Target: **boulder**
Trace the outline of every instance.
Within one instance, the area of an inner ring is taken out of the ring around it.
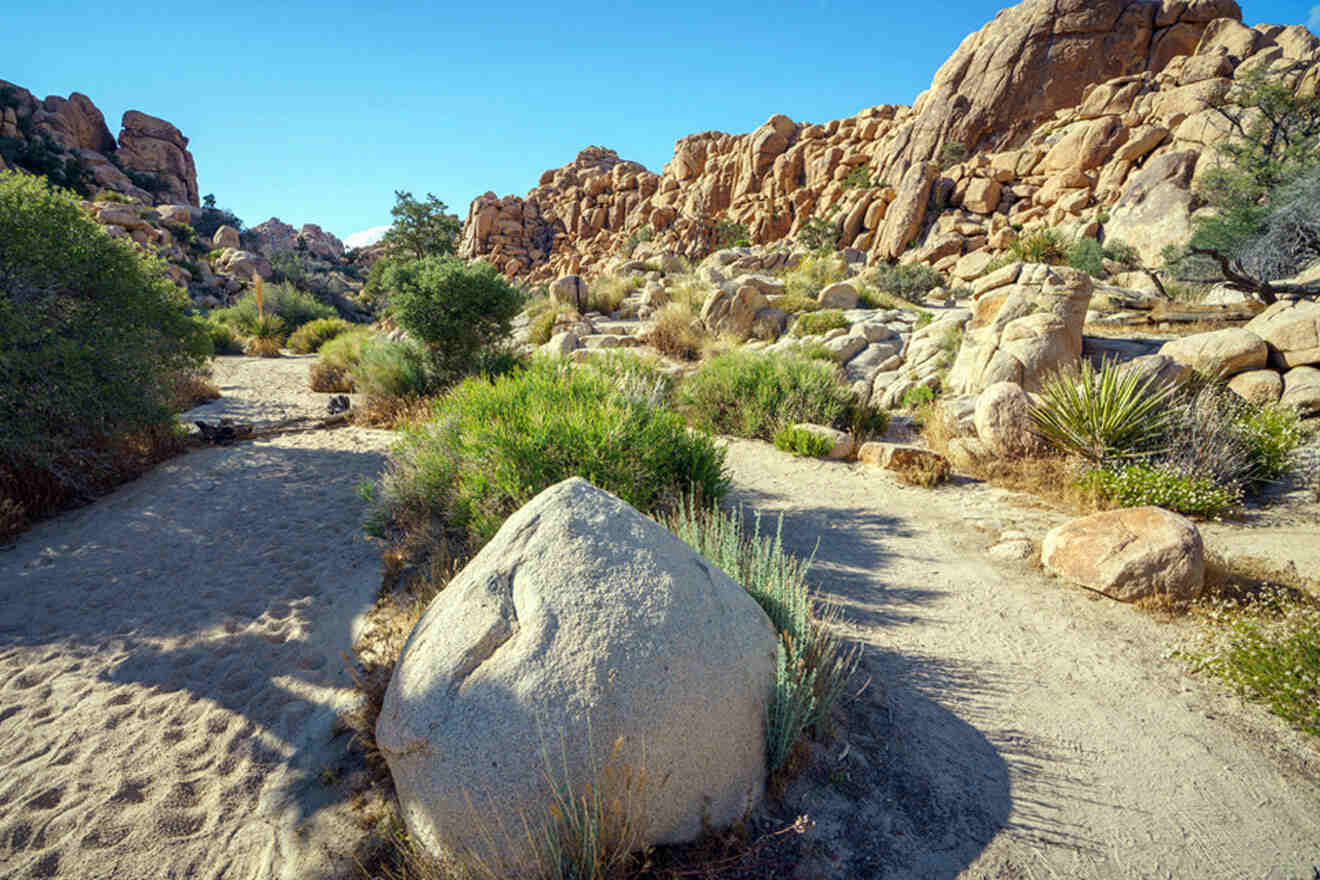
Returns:
[[[947,469],[949,465],[946,459],[938,453],[928,449],[914,445],[875,441],[863,443],[859,449],[857,455],[859,461],[894,471],[902,470],[924,464],[929,467]]]
[[[212,236],[212,247],[220,249],[232,248],[236,250],[241,248],[240,235],[235,227],[228,225],[221,225]]]
[[[1146,265],[1158,265],[1162,259],[1161,253],[1165,246],[1183,244],[1190,238],[1192,230],[1191,212],[1194,199],[1189,187],[1199,154],[1195,149],[1161,155],[1148,161],[1141,171],[1131,177],[1111,212],[1111,219],[1105,226],[1106,240],[1122,241],[1133,247]]]
[[[844,460],[850,458],[857,447],[851,434],[828,426],[806,423],[800,423],[792,426],[796,429],[802,430],[814,435],[831,441],[834,446],[822,457],[833,460]]]
[[[777,638],[768,617],[744,589],[654,521],[578,477],[546,489],[508,519],[498,533],[430,604],[406,643],[386,693],[376,729],[377,742],[390,767],[409,832],[424,851],[454,853],[482,863],[495,876],[529,876],[530,868],[524,820],[534,827],[547,820],[552,807],[546,772],[579,793],[590,784],[605,803],[635,804],[634,820],[645,819],[643,846],[683,842],[741,819],[762,797],[765,774],[764,715],[775,683]]]
[[[1263,339],[1269,345],[1271,361],[1277,366],[1290,367],[1320,364],[1320,302],[1309,300],[1286,301],[1282,300],[1271,305],[1245,325],[1244,329]]]
[[[269,277],[272,273],[272,268],[268,261],[259,254],[242,250],[227,248],[221,254],[216,263],[218,270],[232,275],[242,280],[251,281],[258,275],[264,278]]]
[[[569,274],[556,279],[549,287],[549,296],[552,301],[559,304],[568,306],[580,312],[584,311],[587,299],[587,284],[581,277],[575,274]]]
[[[549,340],[540,347],[540,351],[553,357],[566,357],[580,348],[580,339],[577,333],[566,330],[554,334]]]
[[[1204,585],[1205,566],[1202,539],[1195,525],[1181,516],[1158,507],[1149,506],[1102,512],[1071,521],[1052,530],[1046,535],[1042,548],[1042,562],[1047,569],[1066,579],[1122,601],[1133,601],[1159,593],[1174,599],[1192,599],[1199,595]]]
[[[751,285],[743,285],[731,293],[725,290],[717,290],[709,296],[703,307],[701,320],[710,332],[721,335],[728,334],[744,340],[751,334],[759,312],[769,307],[769,303],[764,294]]]
[[[152,175],[156,182],[153,192],[161,202],[199,206],[195,162],[187,148],[189,141],[170,122],[135,111],[129,110],[123,116],[116,155],[125,168]]]
[[[1169,341],[1162,346],[1159,353],[1208,377],[1227,378],[1246,371],[1260,369],[1266,365],[1268,354],[1267,344],[1258,336],[1245,328],[1228,328],[1223,330],[1194,334]]]
[[[1279,401],[1281,405],[1295,409],[1304,416],[1314,415],[1320,412],[1320,369],[1309,366],[1301,366],[1292,369],[1283,374],[1283,391]]]
[[[1259,405],[1270,405],[1278,402],[1283,392],[1284,385],[1283,380],[1278,372],[1268,369],[1258,369],[1237,374],[1227,384],[1228,388],[1249,402]]]
[[[1034,451],[1041,443],[1030,414],[1031,400],[1019,385],[1011,382],[996,382],[987,387],[977,398],[974,416],[976,435],[994,455],[1004,458],[1020,457]]]
[[[852,284],[845,282],[838,282],[823,289],[818,296],[818,301],[822,308],[828,308],[846,310],[857,308],[859,295],[856,289]]]

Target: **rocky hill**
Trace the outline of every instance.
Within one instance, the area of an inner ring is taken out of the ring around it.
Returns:
[[[652,240],[660,250],[700,257],[736,235],[761,244],[801,235],[813,223],[839,246],[857,248],[872,262],[898,258],[930,264],[960,280],[974,278],[1021,233],[1048,226],[1066,234],[1125,240],[1151,261],[1165,244],[1185,240],[1196,205],[1191,186],[1216,160],[1212,147],[1226,136],[1226,124],[1211,106],[1227,94],[1236,78],[1259,66],[1278,73],[1302,63],[1293,85],[1314,92],[1320,79],[1320,40],[1300,26],[1245,26],[1234,0],[1024,0],[967,37],[912,106],[879,105],[825,124],[804,124],[777,114],[750,134],[698,133],[678,140],[672,161],[657,174],[602,147],[588,147],[566,166],[546,171],[526,197],[485,194],[472,202],[459,253],[491,261],[508,275],[538,282],[568,273],[596,274],[636,241]]]

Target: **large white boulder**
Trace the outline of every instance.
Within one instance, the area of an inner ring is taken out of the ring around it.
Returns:
[[[1042,563],[1049,570],[1071,581],[1123,601],[1132,601],[1156,594],[1163,594],[1175,599],[1195,599],[1203,590],[1205,569],[1203,543],[1197,527],[1184,517],[1158,507],[1148,506],[1107,511],[1080,518],[1057,527],[1047,534],[1042,545]]]
[[[544,491],[508,519],[494,538],[429,606],[406,644],[385,697],[376,739],[390,767],[409,832],[424,849],[480,859],[500,876],[528,876],[531,867],[524,822],[543,823],[550,807],[545,754],[551,755],[552,772],[578,790],[591,782],[607,803],[631,801],[623,786],[640,780],[632,818],[645,820],[644,844],[679,843],[699,836],[705,823],[718,827],[736,822],[762,798],[765,774],[764,716],[776,676],[776,636],[768,617],[744,589],[660,526],[608,493],[574,477]]]

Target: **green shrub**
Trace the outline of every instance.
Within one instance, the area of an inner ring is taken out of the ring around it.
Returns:
[[[733,247],[749,246],[750,242],[746,226],[741,223],[722,219],[715,222],[713,234],[714,247],[718,250]]]
[[[310,383],[312,390],[325,393],[349,393],[356,390],[354,376],[361,363],[363,349],[374,336],[368,328],[359,328],[339,335],[322,345],[317,362],[311,366]]]
[[[804,733],[814,726],[819,733],[828,725],[831,709],[840,697],[860,657],[858,649],[848,649],[831,633],[830,624],[837,611],[826,605],[819,612],[815,611],[805,579],[812,560],[802,561],[785,552],[782,546],[782,514],[773,537],[760,534],[760,515],[755,516],[751,535],[746,535],[741,510],[730,513],[700,510],[688,503],[665,522],[666,526],[691,547],[742,585],[766,612],[779,635],[776,687],[766,716],[767,764],[772,773],[781,768]]]
[[[814,312],[822,307],[816,299],[798,295],[786,294],[778,298],[774,303],[774,307],[790,314],[799,314],[805,312]]]
[[[508,516],[548,486],[577,474],[647,513],[658,512],[691,493],[714,502],[729,489],[723,468],[724,453],[709,437],[690,431],[676,412],[620,393],[609,376],[537,359],[529,368],[490,381],[473,377],[462,382],[434,403],[432,420],[404,429],[380,489],[382,513],[405,522],[435,517],[462,535],[473,552],[486,543]]]
[[[359,360],[352,373],[356,390],[371,397],[402,399],[429,395],[442,390],[451,377],[435,363],[431,352],[427,347],[410,339],[394,341],[382,336],[371,338],[360,350]]]
[[[831,252],[837,250],[838,240],[840,231],[834,222],[818,217],[811,217],[802,226],[797,237],[803,245],[816,252]]]
[[[92,201],[101,202],[111,202],[127,204],[136,204],[135,200],[124,194],[114,190],[105,189],[101,189],[92,197]]]
[[[1082,479],[1083,488],[1097,492],[1115,506],[1126,507],[1152,505],[1185,515],[1209,518],[1219,517],[1233,511],[1241,501],[1241,493],[1231,488],[1217,485],[1213,480],[1185,475],[1159,465],[1140,463],[1130,463],[1092,469]]]
[[[923,264],[881,264],[872,271],[872,283],[880,290],[910,301],[915,301],[936,288],[945,285],[945,277],[932,268]]]
[[[210,336],[214,355],[238,355],[243,353],[244,341],[233,326],[217,321],[207,320],[206,329]]]
[[[640,275],[622,276],[611,275],[597,278],[588,288],[584,310],[588,312],[595,311],[607,316],[617,311],[628,294],[640,288],[644,282]]]
[[[429,256],[421,259],[395,264],[386,272],[384,284],[390,291],[391,313],[408,333],[431,348],[438,368],[455,376],[462,376],[481,350],[488,348],[509,334],[511,320],[523,306],[524,293],[503,279],[492,265],[480,262],[469,265],[453,257]]]
[[[921,385],[909,389],[903,394],[901,404],[904,409],[916,409],[934,402],[935,396],[934,390],[930,386]]]
[[[678,390],[679,405],[698,426],[714,432],[768,440],[781,428],[803,422],[842,427],[854,403],[852,392],[840,382],[837,366],[790,352],[774,355],[734,350],[711,360],[683,381]]]
[[[947,170],[953,166],[962,162],[968,157],[968,151],[966,146],[960,143],[954,142],[944,143],[939,155],[939,166],[941,171]]]
[[[826,437],[800,427],[787,427],[775,433],[772,440],[775,447],[790,454],[806,457],[820,457],[828,454],[834,448],[834,442]]]
[[[323,318],[311,321],[298,328],[289,338],[289,347],[294,351],[301,354],[315,353],[327,342],[352,329],[354,324],[339,318]]]
[[[1066,248],[1064,260],[1067,265],[1096,277],[1100,277],[1106,274],[1102,261],[1105,255],[1102,246],[1095,239],[1082,237]]]
[[[836,329],[846,329],[851,325],[839,309],[825,309],[812,312],[800,314],[791,329],[791,335],[798,336],[822,335]]]
[[[1030,411],[1037,428],[1048,441],[1063,451],[1076,454],[1096,464],[1147,454],[1163,440],[1168,408],[1178,390],[1175,386],[1157,386],[1150,380],[1143,381],[1136,371],[1124,371],[1109,360],[1097,371],[1088,360],[1082,359],[1078,373],[1058,373],[1045,382],[1038,401]]]
[[[139,252],[132,243],[114,239],[81,209],[72,195],[35,176],[0,171],[0,495],[11,478],[21,488],[35,478],[25,471],[46,468],[58,457],[76,449],[93,449],[113,435],[169,425],[173,391],[211,352],[210,338],[203,322],[189,316],[187,295],[165,277],[163,263]],[[90,465],[43,471],[45,478],[76,493]]]
[[[1060,264],[1066,256],[1060,235],[1054,229],[1042,229],[1019,238],[1009,246],[1014,260],[1027,263]]]
[[[246,354],[264,357],[279,357],[285,336],[284,323],[278,315],[270,314],[261,314],[256,317],[250,326],[250,335],[245,344],[244,350]]]
[[[703,345],[709,337],[705,327],[686,305],[678,301],[665,304],[653,317],[652,328],[645,338],[647,342],[663,355],[682,360],[692,361],[698,359]]]
[[[1248,441],[1256,481],[1274,481],[1283,476],[1289,469],[1293,453],[1302,441],[1303,432],[1297,412],[1290,408],[1274,406],[1253,407],[1247,406],[1239,418],[1238,423]]]
[[[677,385],[677,380],[674,374],[663,369],[658,358],[637,354],[631,351],[614,349],[601,351],[588,362],[590,367],[610,379],[618,392],[631,399],[647,402],[654,406],[665,404],[670,400]]]
[[[818,254],[807,255],[794,269],[785,274],[785,292],[791,296],[802,297],[815,300],[823,289],[848,277],[843,260],[836,254]]]
[[[287,283],[266,285],[264,297],[264,314],[280,317],[286,331],[295,331],[311,321],[338,317],[335,309],[318,301],[311,295]],[[235,305],[213,311],[209,318],[230,325],[249,335],[254,335],[259,316],[254,291],[248,290]]]

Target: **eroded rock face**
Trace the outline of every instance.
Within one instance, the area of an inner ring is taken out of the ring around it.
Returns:
[[[1286,368],[1320,364],[1320,303],[1312,300],[1279,301],[1248,322],[1244,329],[1263,339],[1269,346],[1271,361],[1277,366]]]
[[[1207,377],[1227,378],[1246,371],[1260,369],[1266,365],[1268,354],[1267,344],[1258,336],[1245,328],[1229,328],[1222,330],[1196,334],[1169,341],[1161,347],[1159,352]]]
[[[1157,593],[1176,599],[1193,599],[1203,590],[1205,569],[1202,539],[1194,524],[1182,516],[1157,507],[1141,507],[1102,512],[1067,523],[1048,532],[1042,546],[1042,564],[1059,576],[1122,601],[1134,601]]]
[[[298,230],[275,217],[248,229],[249,234],[255,249],[269,259],[278,251],[297,251],[304,248],[311,254],[332,261],[343,260],[344,246],[342,241],[316,224],[305,224]]]
[[[1011,382],[998,382],[990,385],[978,396],[974,412],[974,422],[977,436],[994,455],[1003,458],[1019,457],[1037,450],[1042,444],[1030,414],[1031,400],[1020,386]]]
[[[622,786],[645,770],[638,814],[648,818],[644,844],[672,843],[696,838],[706,823],[719,828],[738,820],[762,795],[765,772],[763,718],[775,678],[776,636],[766,615],[746,591],[652,520],[577,477],[544,491],[507,520],[495,537],[429,606],[405,646],[386,695],[375,733],[392,773],[410,833],[424,849],[476,853],[500,876],[528,876],[523,819],[539,823],[549,807],[542,745],[554,756],[555,771],[578,791],[588,782],[600,786],[607,803],[622,795]]]
[[[159,186],[153,190],[159,201],[178,204],[199,205],[196,168],[192,155],[187,149],[189,141],[175,126],[164,120],[131,110],[124,114],[118,144],[117,156],[126,168],[156,176]]]

